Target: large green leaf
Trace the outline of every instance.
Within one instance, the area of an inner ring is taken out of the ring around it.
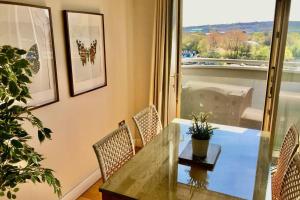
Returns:
[[[0,65],[2,65],[2,66],[8,63],[8,58],[7,60],[6,56],[2,55],[0,55]]]
[[[43,130],[45,135],[48,139],[51,139],[51,135],[52,131],[48,128],[44,128]]]
[[[27,83],[31,83],[30,79],[26,76],[26,75],[22,74],[18,76],[18,80],[21,82]]]
[[[2,76],[2,83],[6,88],[7,86],[9,81],[8,77],[4,76]]]
[[[29,66],[30,65],[28,61],[24,59],[21,59],[17,61],[13,64],[13,67],[20,68],[25,68]]]
[[[10,191],[8,191],[7,194],[7,198],[10,199],[12,198],[12,195]]]
[[[15,54],[14,55],[14,50],[10,48],[10,50],[9,48],[6,52],[6,56],[9,58],[7,59],[11,59],[14,58]]]
[[[20,90],[16,83],[17,82],[11,81],[9,83],[9,91],[13,97],[19,96],[18,95],[20,92]]]
[[[22,148],[23,146],[21,142],[17,140],[12,140],[11,143],[14,147],[18,148]]]
[[[39,130],[38,133],[38,138],[40,142],[43,142],[45,140],[45,136],[42,131]]]
[[[22,49],[18,49],[17,48],[16,53],[20,55],[25,55],[26,53],[26,51]]]

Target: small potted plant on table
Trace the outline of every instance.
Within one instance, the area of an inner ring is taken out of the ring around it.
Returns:
[[[193,113],[192,118],[193,122],[192,127],[189,128],[188,134],[192,135],[192,147],[193,155],[197,157],[206,157],[210,139],[213,134],[213,130],[216,129],[211,126],[207,121],[210,115],[210,113],[201,112],[197,115]]]

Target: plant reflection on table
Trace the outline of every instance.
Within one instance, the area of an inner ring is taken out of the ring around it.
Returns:
[[[208,181],[208,175],[206,170],[198,166],[191,166],[190,170],[187,170],[187,173],[189,173],[190,177],[189,183],[188,183],[190,187],[190,200],[192,199],[195,191],[203,189],[207,189]]]

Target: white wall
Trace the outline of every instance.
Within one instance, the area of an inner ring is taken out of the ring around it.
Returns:
[[[33,112],[43,121],[45,126],[51,128],[54,132],[52,141],[47,141],[41,145],[35,139],[32,144],[38,152],[42,153],[46,158],[44,165],[55,170],[62,184],[64,195],[70,191],[84,180],[98,168],[98,162],[91,146],[97,141],[117,127],[118,122],[124,119],[128,122],[133,133],[135,128],[131,118],[134,114],[147,105],[149,97],[150,67],[152,44],[154,1],[144,0],[32,0],[16,0],[16,2],[27,3],[51,7],[53,23],[54,39],[57,63],[58,82],[60,98],[59,102],[39,109]],[[62,10],[71,10],[86,11],[100,13],[104,13],[105,19],[107,70],[108,86],[103,88],[74,98],[70,98],[67,73],[64,28]],[[47,185],[40,185],[24,184],[17,195],[20,200],[52,200],[57,198]]]

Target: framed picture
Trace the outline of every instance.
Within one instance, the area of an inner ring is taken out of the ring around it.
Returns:
[[[53,34],[50,8],[46,7],[0,1],[0,25],[1,29],[0,38],[0,45],[8,45],[26,50],[27,52],[26,57],[32,64],[32,71],[33,73],[32,82],[29,87],[32,98],[27,104],[36,108],[56,102],[59,100],[57,78],[55,55],[53,38]]]
[[[106,69],[105,48],[104,23],[104,15],[100,14],[72,11],[64,11],[64,16],[66,28],[67,47],[68,61],[69,75],[71,96],[76,96],[103,87],[107,85]]]

